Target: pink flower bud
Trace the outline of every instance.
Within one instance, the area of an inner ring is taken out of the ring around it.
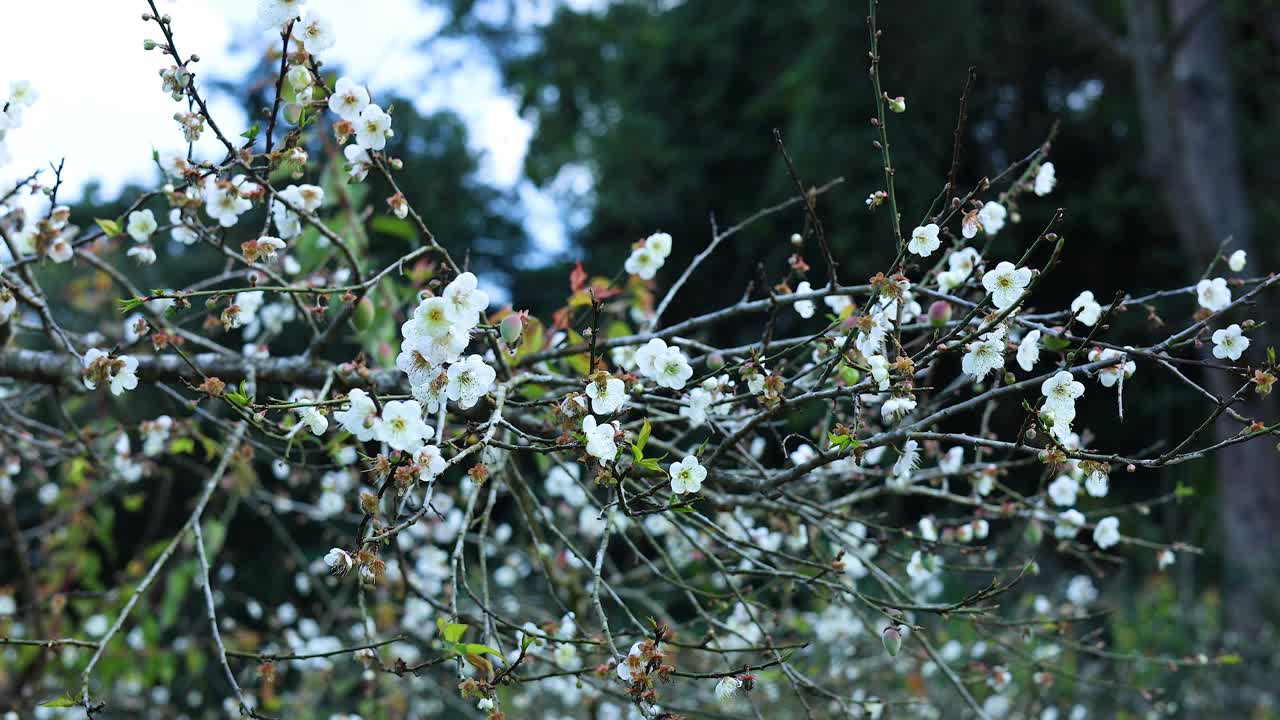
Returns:
[[[932,303],[928,309],[928,316],[930,324],[935,328],[942,327],[952,319],[952,307],[948,302],[940,300]]]
[[[511,314],[504,318],[500,324],[500,333],[502,338],[508,345],[512,345],[518,341],[521,335],[523,327],[523,323],[521,317],[517,314]]]

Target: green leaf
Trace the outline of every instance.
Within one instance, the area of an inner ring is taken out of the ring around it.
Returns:
[[[122,233],[119,222],[111,219],[95,218],[95,222],[102,231],[109,237],[115,237]]]
[[[1042,335],[1041,342],[1046,349],[1055,352],[1060,352],[1065,350],[1070,346],[1070,342],[1064,338],[1056,335]]]
[[[126,314],[142,306],[143,302],[140,298],[118,298],[115,300],[117,309],[121,314]]]
[[[250,141],[255,141],[260,131],[260,125],[256,122],[251,125],[251,127],[240,135]]]
[[[413,241],[416,237],[414,225],[407,220],[388,215],[376,215],[370,222],[370,229],[377,233],[388,235],[409,241]]]
[[[499,651],[488,646],[480,644],[471,643],[461,646],[465,654],[471,654],[475,655],[488,654],[501,658],[503,657]]]
[[[1242,660],[1241,656],[1236,654],[1221,655],[1217,659],[1218,663],[1224,665],[1233,665],[1240,664]]]
[[[443,628],[442,633],[443,638],[446,642],[453,643],[459,642],[469,627],[465,624],[460,624],[450,623]]]
[[[651,425],[648,419],[646,417],[643,422],[642,427],[639,432],[635,445],[641,450],[643,450],[649,439],[651,434]]]
[[[1180,499],[1194,497],[1196,494],[1195,488],[1179,483],[1175,486],[1175,497]]]
[[[662,472],[661,468],[659,464],[659,459],[655,458],[646,458],[636,461],[638,465],[646,469],[653,471]]]
[[[169,449],[169,454],[191,454],[194,450],[195,445],[194,440],[190,437],[181,437],[173,440],[170,444]]]
[[[48,701],[40,705],[43,707],[57,708],[74,707],[77,705],[76,701],[69,694],[64,697]]]

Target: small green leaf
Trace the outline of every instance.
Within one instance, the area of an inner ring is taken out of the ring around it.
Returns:
[[[1218,663],[1224,665],[1234,665],[1242,663],[1242,656],[1235,654],[1221,655],[1217,659]]]
[[[479,655],[484,654],[489,654],[501,658],[503,657],[499,651],[488,646],[480,644],[470,643],[462,646],[463,651],[467,654]]]
[[[445,641],[451,643],[457,643],[463,636],[468,628],[467,624],[458,624],[450,623],[443,628],[442,634]]]
[[[74,707],[77,705],[76,701],[68,694],[67,696],[45,702],[40,705],[43,707],[57,708]]]
[[[115,300],[118,311],[122,314],[126,314],[140,307],[144,302],[138,298],[118,298]]]
[[[1175,497],[1180,499],[1194,497],[1196,494],[1195,488],[1179,483],[1175,486]]]
[[[169,450],[169,454],[191,454],[194,450],[195,445],[194,440],[190,437],[181,437],[175,439],[170,443]]]
[[[651,434],[651,425],[648,419],[646,417],[643,422],[642,427],[639,432],[635,445],[641,450],[643,450],[649,439]]]
[[[109,237],[115,237],[122,233],[119,222],[111,219],[95,218],[95,222],[102,231]]]
[[[387,215],[376,215],[370,222],[370,229],[377,233],[388,235],[412,242],[416,236],[414,226],[407,220]]]
[[[255,141],[260,131],[259,124],[255,122],[250,128],[240,135],[250,141]]]

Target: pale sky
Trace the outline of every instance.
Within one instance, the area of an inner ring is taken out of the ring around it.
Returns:
[[[140,20],[148,5],[142,0],[72,0],[60,2],[6,4],[4,42],[0,42],[0,93],[7,93],[10,80],[28,80],[39,93],[39,100],[23,114],[23,126],[8,132],[9,163],[0,168],[0,179],[24,175],[65,157],[64,179],[72,199],[88,180],[98,179],[110,195],[130,180],[146,182],[156,179],[151,152],[186,148],[173,113],[186,108],[162,91],[158,70],[169,65],[161,52],[142,49],[145,38],[159,38],[157,25]],[[503,91],[498,73],[485,56],[451,41],[433,43],[430,53],[419,46],[443,24],[445,13],[419,0],[308,0],[306,10],[332,20],[337,41],[322,59],[371,88],[376,102],[381,92],[417,96],[418,110],[453,109],[468,123],[472,146],[483,153],[482,179],[519,192],[529,216],[528,227],[544,250],[564,249],[564,228],[553,200],[521,180],[521,167],[532,129],[518,114],[514,99]],[[216,121],[228,136],[237,136],[249,125],[236,100],[207,91],[208,78],[240,78],[270,46],[279,44],[278,34],[256,26],[257,0],[158,0],[158,8],[172,16],[176,45],[184,55],[198,54],[202,60],[194,67]],[[221,157],[217,142],[208,131],[197,146],[197,157]],[[531,22],[546,16],[542,0],[533,0]]]

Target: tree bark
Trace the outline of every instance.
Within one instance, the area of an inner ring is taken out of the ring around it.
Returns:
[[[1252,223],[1240,161],[1234,113],[1234,97],[1224,4],[1218,0],[1125,0],[1127,34],[1121,39],[1080,0],[1040,0],[1040,4],[1074,32],[1079,42],[1098,51],[1099,62],[1111,67],[1126,65],[1132,72],[1145,151],[1145,174],[1158,183],[1184,255],[1196,280],[1226,238],[1232,240],[1226,252],[1245,250],[1253,261],[1260,260],[1252,235]],[[1234,445],[1217,457],[1224,560],[1227,571],[1223,608],[1227,626],[1239,638],[1252,640],[1274,634],[1280,614],[1280,455],[1272,445],[1263,442]],[[1275,414],[1251,394],[1249,402],[1238,409],[1242,415],[1265,420]],[[1268,332],[1262,328],[1251,335],[1250,357],[1261,358],[1269,343]],[[1222,398],[1231,394],[1234,378],[1214,373],[1209,388]],[[1267,305],[1257,305],[1249,313],[1254,321],[1278,321]],[[1219,439],[1231,436],[1239,427],[1221,422],[1216,428]]]
[[[1245,250],[1251,259],[1259,259],[1252,237],[1252,222],[1241,170],[1234,114],[1234,98],[1223,5],[1213,0],[1169,0],[1169,33],[1162,31],[1162,19],[1154,0],[1129,0],[1127,6],[1134,75],[1150,174],[1161,181],[1163,196],[1184,252],[1197,278],[1225,240],[1231,239],[1227,251]],[[1232,446],[1216,458],[1227,573],[1224,610],[1228,629],[1245,642],[1273,633],[1280,608],[1280,458],[1272,444],[1259,442]],[[1236,378],[1212,373],[1209,388],[1220,397],[1231,395]],[[1250,394],[1250,402],[1237,410],[1247,417],[1264,419],[1272,413]],[[1253,333],[1250,355],[1261,358],[1269,342],[1264,329]],[[1234,435],[1239,426],[1221,421],[1216,428],[1219,440]],[[1266,304],[1253,307],[1250,317],[1257,321],[1270,320]]]

